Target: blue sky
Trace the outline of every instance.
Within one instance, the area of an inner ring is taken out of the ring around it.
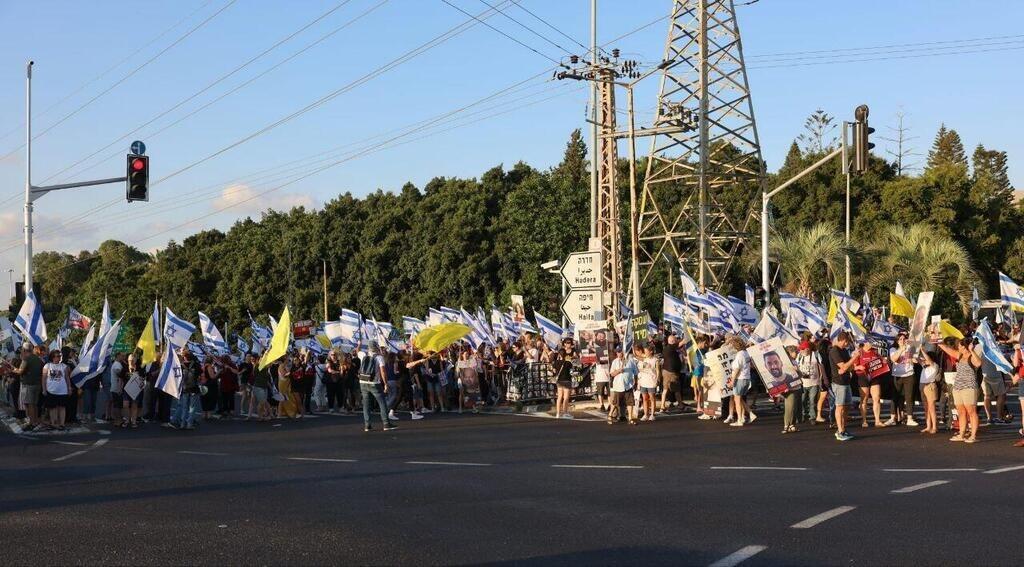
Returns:
[[[352,0],[240,71],[123,140],[116,141],[338,5],[340,1],[191,0],[156,2],[0,1],[0,151],[2,157],[24,142],[24,61],[35,60],[34,131],[38,134],[104,91],[110,89],[37,140],[32,148],[35,184],[123,175],[125,151],[133,138],[147,141],[153,181],[175,174],[152,188],[150,203],[123,204],[123,185],[111,185],[48,195],[37,202],[37,249],[90,250],[106,238],[118,238],[149,251],[205,227],[226,227],[269,206],[320,205],[346,190],[360,196],[377,189],[395,190],[408,180],[422,187],[432,176],[477,176],[492,166],[523,160],[542,169],[558,162],[570,130],[582,126],[587,94],[577,83],[533,79],[506,96],[470,109],[481,113],[394,141],[406,143],[357,156],[312,177],[260,196],[286,178],[255,178],[252,173],[348,145],[350,150],[388,139],[388,132],[459,108],[551,68],[552,62],[481,24],[294,119],[184,171],[177,172],[287,116],[466,20],[467,16],[439,0]],[[1024,2],[922,0],[843,2],[763,0],[738,9],[763,154],[775,170],[808,114],[819,108],[846,119],[858,103],[870,103],[872,124],[883,136],[901,109],[922,162],[940,122],[959,130],[969,153],[977,143],[1009,152],[1014,185],[1024,189],[1024,143],[1020,142],[1022,76]],[[0,271],[21,270],[21,203],[16,195],[25,182],[22,151],[0,159]],[[600,1],[599,44],[669,13],[669,0]],[[556,60],[580,47],[512,4],[506,13],[549,39],[551,44],[498,14],[487,22]],[[516,0],[580,43],[589,44],[589,0]],[[664,20],[612,45],[628,56],[651,64],[661,59],[667,24]],[[165,126],[244,83],[368,10],[354,23],[202,111],[159,133]],[[654,106],[656,80],[636,92],[641,121]],[[448,0],[473,14],[488,9],[480,0]],[[109,144],[114,145],[60,176],[47,178]],[[169,49],[172,43],[227,4],[227,8]],[[122,81],[126,75],[166,48],[164,53]],[[833,51],[869,47],[871,51]]]

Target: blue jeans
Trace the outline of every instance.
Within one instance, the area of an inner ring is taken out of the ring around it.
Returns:
[[[369,427],[371,423],[371,412],[370,408],[371,400],[375,399],[379,409],[382,424],[386,426],[390,425],[387,415],[388,411],[382,390],[380,385],[376,383],[366,383],[360,382],[360,389],[362,396],[362,402],[364,422],[365,427]]]
[[[96,416],[96,408],[98,396],[98,389],[90,388],[87,387],[82,389],[82,415]]]
[[[392,410],[395,408],[400,391],[400,384],[398,380],[394,381],[388,380],[388,391],[386,398],[387,407]]]
[[[801,420],[808,420],[813,421],[818,418],[817,411],[817,401],[821,390],[819,386],[812,386],[808,387],[804,387],[802,391],[802,402],[800,410],[800,414]]]
[[[192,393],[182,393],[172,409],[171,423],[183,427],[191,426],[195,425],[198,415],[200,411],[198,394]]]

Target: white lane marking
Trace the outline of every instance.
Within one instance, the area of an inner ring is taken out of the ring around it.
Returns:
[[[806,529],[811,528],[821,523],[838,516],[851,511],[855,509],[855,506],[841,506],[811,517],[807,519],[792,525],[791,528],[800,529]]]
[[[1024,470],[1024,465],[1019,465],[1017,466],[1011,466],[994,469],[986,471],[982,474],[997,474],[1014,471],[1020,470]]]
[[[357,460],[351,459],[318,458],[292,457],[290,457],[286,460],[300,461],[323,462],[330,462],[351,463],[358,462]]]
[[[52,443],[64,445],[79,446],[84,446],[88,444],[84,442],[62,441],[51,441]]]
[[[101,435],[111,435],[111,432],[108,430],[97,430],[96,432]]]
[[[227,456],[229,453],[212,452],[192,451],[177,451],[177,453],[182,454],[192,455],[211,456]]]
[[[587,469],[643,469],[645,466],[629,465],[594,465],[572,464],[558,464],[550,466],[553,468]]]
[[[85,453],[90,450],[101,446],[106,444],[109,440],[105,439],[100,439],[87,448],[82,450],[73,452],[67,455],[53,459],[53,462],[58,462],[66,460]]]
[[[710,567],[733,567],[744,561],[765,550],[768,546],[755,545],[751,545],[742,548],[731,554],[711,564]]]
[[[406,461],[405,464],[422,465],[430,465],[453,466],[470,466],[483,467],[492,466],[492,464],[486,463],[457,462],[420,461]]]
[[[909,486],[903,488],[892,490],[891,493],[896,494],[903,494],[912,492],[936,486],[940,486],[952,482],[949,480],[935,480],[937,481],[932,481]]]
[[[805,471],[810,470],[806,467],[783,467],[761,466],[711,466],[710,470],[767,470],[790,471]]]
[[[905,469],[881,469],[885,472],[916,472],[914,473],[923,472],[973,472],[979,470],[976,468],[907,468]]]

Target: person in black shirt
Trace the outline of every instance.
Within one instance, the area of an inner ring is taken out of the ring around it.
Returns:
[[[576,353],[573,347],[573,339],[566,337],[562,343],[562,348],[553,356],[552,367],[556,374],[557,397],[556,402],[556,418],[563,418],[572,419],[570,405],[572,390],[572,379],[571,372]]]
[[[837,430],[835,436],[838,441],[846,441],[854,438],[846,430],[846,415],[847,407],[852,401],[852,391],[850,385],[852,377],[851,370],[860,358],[860,348],[851,357],[848,350],[851,344],[851,338],[848,332],[840,332],[830,349],[828,357],[834,398]]]
[[[678,338],[674,333],[667,336],[662,352],[662,370],[661,383],[662,387],[661,400],[661,409],[658,413],[665,413],[668,409],[668,398],[671,394],[681,410],[684,406],[683,397],[681,389],[680,376],[682,369],[682,360],[678,345]]]

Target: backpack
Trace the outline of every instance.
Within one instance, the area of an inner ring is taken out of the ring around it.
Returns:
[[[358,374],[359,380],[365,382],[377,382],[377,376],[374,371],[376,366],[376,356],[368,354],[361,360]]]

